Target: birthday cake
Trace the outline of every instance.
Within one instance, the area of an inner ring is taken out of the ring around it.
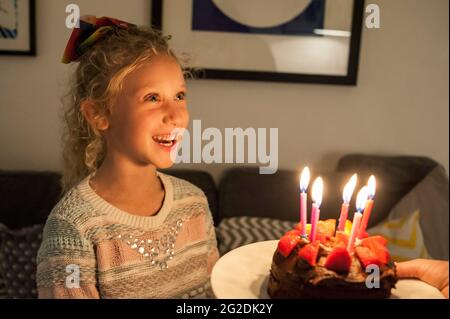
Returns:
[[[391,260],[389,252],[386,246],[386,239],[381,236],[369,236],[365,233],[362,239],[357,239],[349,251],[348,243],[352,226],[351,222],[347,221],[343,230],[335,232],[336,220],[330,219],[318,222],[314,242],[309,241],[311,225],[306,225],[307,237],[302,231],[300,223],[295,229],[288,232],[279,240],[277,249],[273,257],[268,285],[268,293],[271,298],[356,298],[361,299],[388,298],[397,281],[395,264]]]

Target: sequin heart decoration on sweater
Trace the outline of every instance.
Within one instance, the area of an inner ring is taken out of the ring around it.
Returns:
[[[168,227],[168,232],[157,239],[151,238],[138,238],[132,235],[126,234],[121,234],[117,235],[117,238],[127,244],[131,249],[136,250],[144,257],[149,259],[152,266],[159,266],[160,270],[164,270],[168,268],[168,261],[173,259],[175,254],[174,251],[175,243],[183,223],[181,219],[179,219],[172,226]],[[160,256],[164,256],[162,258],[158,259]]]

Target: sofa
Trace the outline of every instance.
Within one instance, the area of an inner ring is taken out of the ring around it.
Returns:
[[[210,174],[206,171],[178,169],[163,170],[164,172],[189,181],[203,190],[207,198],[216,228],[219,249],[222,255],[232,249],[251,242],[278,238],[286,230],[294,226],[299,220],[299,190],[298,171],[280,170],[271,175],[261,175],[257,167],[236,167],[225,171],[217,186]],[[394,208],[407,197],[415,200],[425,194],[429,197],[434,196],[432,214],[425,214],[420,220],[428,250],[433,258],[448,259],[448,178],[444,168],[430,158],[415,156],[388,156],[364,154],[349,154],[340,158],[335,170],[327,172],[312,172],[313,177],[319,175],[323,177],[325,185],[325,193],[321,209],[321,219],[338,218],[339,210],[342,202],[341,191],[350,176],[356,172],[361,186],[372,173],[377,177],[376,204],[369,223],[369,227],[375,226],[388,218]],[[60,172],[10,171],[0,170],[0,296],[4,298],[36,298],[35,276],[36,266],[36,256],[42,237],[42,228],[49,213],[61,196]],[[230,234],[226,221],[238,222],[241,229],[251,229],[251,231]],[[416,205],[428,205],[427,196],[421,203]],[[422,187],[418,196],[414,191],[419,185]],[[423,186],[423,181],[433,178],[432,182]],[[245,228],[245,223],[252,223],[252,228]]]

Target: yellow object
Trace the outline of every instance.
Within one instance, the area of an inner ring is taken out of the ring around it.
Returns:
[[[421,211],[417,210],[414,213],[398,219],[385,221],[367,231],[371,235],[380,235],[386,238],[388,242],[387,246],[393,260],[398,262],[418,258],[429,258],[429,256],[424,241],[422,232],[419,221]]]
[[[307,223],[309,224],[306,224],[306,231],[309,235],[311,232],[311,224]]]
[[[350,235],[352,227],[352,222],[350,220],[346,220],[345,224],[344,231],[346,235]]]

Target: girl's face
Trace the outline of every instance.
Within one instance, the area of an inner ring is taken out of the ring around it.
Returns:
[[[131,73],[125,78],[122,89],[115,102],[108,117],[109,128],[104,132],[107,143],[107,153],[112,152],[121,157],[127,159],[137,165],[144,166],[152,164],[158,168],[164,168],[172,166],[173,162],[170,153],[180,141],[180,133],[176,133],[187,127],[189,119],[186,101],[186,88],[182,70],[174,58],[167,55],[156,55],[150,61]]]

